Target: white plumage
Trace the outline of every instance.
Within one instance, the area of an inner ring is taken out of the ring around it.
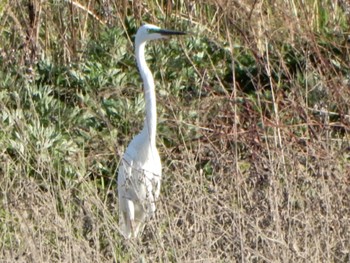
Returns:
[[[158,151],[156,147],[156,129],[157,121],[155,88],[153,76],[146,63],[144,54],[146,42],[150,40],[165,38],[170,35],[181,35],[185,34],[184,32],[161,29],[153,25],[146,24],[140,27],[137,32],[135,40],[135,50],[138,68],[144,84],[144,93],[146,104],[146,116],[143,129],[129,144],[122,158],[119,169],[118,174],[119,218],[119,224],[120,230],[124,237],[128,239],[137,237],[142,230],[146,221],[153,215],[156,209],[155,201],[158,199],[160,193],[161,175],[161,163]]]

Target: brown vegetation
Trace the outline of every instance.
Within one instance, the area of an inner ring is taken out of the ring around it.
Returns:
[[[345,1],[183,1],[63,1],[3,1],[0,5],[0,72],[0,166],[0,262],[350,262],[350,128],[349,7]],[[158,203],[156,216],[147,226],[140,240],[125,241],[119,233],[115,172],[123,149],[142,123],[143,108],[140,84],[132,54],[132,36],[141,21],[192,32],[189,38],[149,47],[150,59],[158,87],[159,123],[159,148],[164,165],[161,199]]]

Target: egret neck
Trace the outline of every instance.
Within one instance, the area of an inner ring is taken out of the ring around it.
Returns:
[[[141,43],[136,43],[136,55],[138,68],[144,84],[144,91],[146,111],[146,118],[144,124],[144,130],[148,133],[149,141],[152,146],[155,146],[156,132],[157,120],[156,99],[154,81],[152,74],[146,62],[145,57],[145,49],[146,41]]]

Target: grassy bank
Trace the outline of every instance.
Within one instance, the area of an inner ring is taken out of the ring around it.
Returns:
[[[349,262],[350,256],[350,98],[349,36],[350,8],[346,1],[276,1],[204,1],[200,3],[160,1],[61,1],[2,1],[0,8],[0,254],[0,262],[137,262],[141,259],[147,262]],[[134,242],[126,242],[118,232],[118,211],[115,174],[122,153],[130,140],[143,125],[144,105],[142,90],[133,52],[133,37],[141,22],[153,23],[162,27],[188,31],[190,36],[149,44],[148,61],[155,77],[159,118],[157,142],[163,164],[163,182],[156,216],[148,225],[141,239]]]

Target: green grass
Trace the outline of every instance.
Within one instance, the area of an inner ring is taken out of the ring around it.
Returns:
[[[18,1],[4,1],[0,6],[0,255],[1,262],[189,262],[348,262],[350,258],[350,201],[349,197],[350,163],[350,126],[349,7],[345,1],[287,1],[283,3],[206,1],[202,3],[180,2],[171,5],[161,1],[134,1],[119,5],[110,1],[98,2],[78,1]],[[149,44],[147,55],[156,83],[159,122],[157,142],[162,160],[164,176],[155,218],[149,222],[141,238],[133,242],[126,242],[118,232],[118,210],[116,172],[120,158],[129,141],[142,127],[144,115],[143,94],[133,52],[133,37],[141,22],[149,22],[164,27],[188,31],[187,37]]]

